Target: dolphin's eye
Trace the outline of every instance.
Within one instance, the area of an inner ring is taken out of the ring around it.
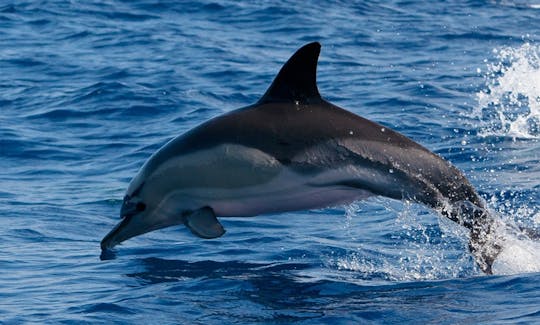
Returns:
[[[136,205],[136,210],[140,212],[144,211],[146,208],[146,204],[145,204],[142,202],[138,202]]]

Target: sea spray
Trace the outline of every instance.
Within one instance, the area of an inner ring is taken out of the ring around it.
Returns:
[[[530,43],[526,43],[517,48],[511,47],[505,47],[493,50],[495,61],[487,64],[487,70],[484,76],[485,80],[485,88],[476,93],[478,105],[474,109],[473,114],[481,120],[481,136],[508,136],[514,138],[540,138],[540,46]],[[476,70],[481,73],[481,69]]]
[[[351,272],[356,273],[360,280],[365,279],[384,281],[403,281],[434,280],[470,276],[478,273],[474,261],[467,248],[467,230],[444,217],[439,217],[440,223],[437,222],[437,214],[418,204],[409,201],[401,202],[384,199],[377,199],[377,204],[381,204],[385,210],[396,217],[389,225],[388,234],[384,236],[394,243],[392,247],[388,247],[383,251],[374,252],[366,248],[371,246],[364,243],[363,238],[354,238],[354,231],[350,228],[361,227],[363,216],[366,210],[370,210],[371,201],[350,204],[345,207],[344,229],[351,242],[355,242],[349,250],[326,257],[326,264],[328,268],[334,268],[342,272]]]

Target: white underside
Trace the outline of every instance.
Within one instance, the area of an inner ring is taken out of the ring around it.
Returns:
[[[212,190],[210,194],[206,189],[198,189],[191,192],[188,196],[184,194],[186,198],[192,200],[195,206],[207,204],[212,207],[218,216],[252,216],[261,214],[312,209],[338,205],[364,199],[373,195],[368,191],[342,186],[312,186],[314,179],[297,174],[286,169],[274,180],[264,186],[256,186],[235,190]],[[320,184],[325,184],[339,181],[339,179],[334,179],[328,175],[320,175],[315,178],[325,178]]]

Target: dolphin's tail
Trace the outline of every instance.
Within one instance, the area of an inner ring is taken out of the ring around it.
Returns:
[[[477,264],[484,273],[488,274],[492,274],[492,266],[494,261],[502,250],[502,238],[500,232],[496,230],[500,226],[495,217],[489,213],[488,209],[476,205],[468,201],[460,201],[448,212],[444,211],[443,213],[452,220],[464,226],[470,230],[469,248]]]

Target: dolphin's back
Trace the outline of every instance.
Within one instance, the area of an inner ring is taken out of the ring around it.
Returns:
[[[288,168],[299,173],[319,173],[325,170],[347,166],[356,166],[363,171],[346,181],[340,180],[341,185],[366,189],[376,194],[398,199],[411,198],[433,207],[440,207],[443,201],[455,202],[467,200],[481,207],[481,201],[465,177],[453,166],[414,141],[397,132],[329,103],[320,96],[317,86],[316,73],[320,44],[310,43],[299,50],[286,62],[262,98],[253,105],[236,110],[210,120],[168,143],[148,160],[142,171],[143,176],[151,173],[170,157],[176,157],[216,147],[223,144],[231,144],[261,151]],[[136,179],[130,190],[135,190],[140,185]]]

